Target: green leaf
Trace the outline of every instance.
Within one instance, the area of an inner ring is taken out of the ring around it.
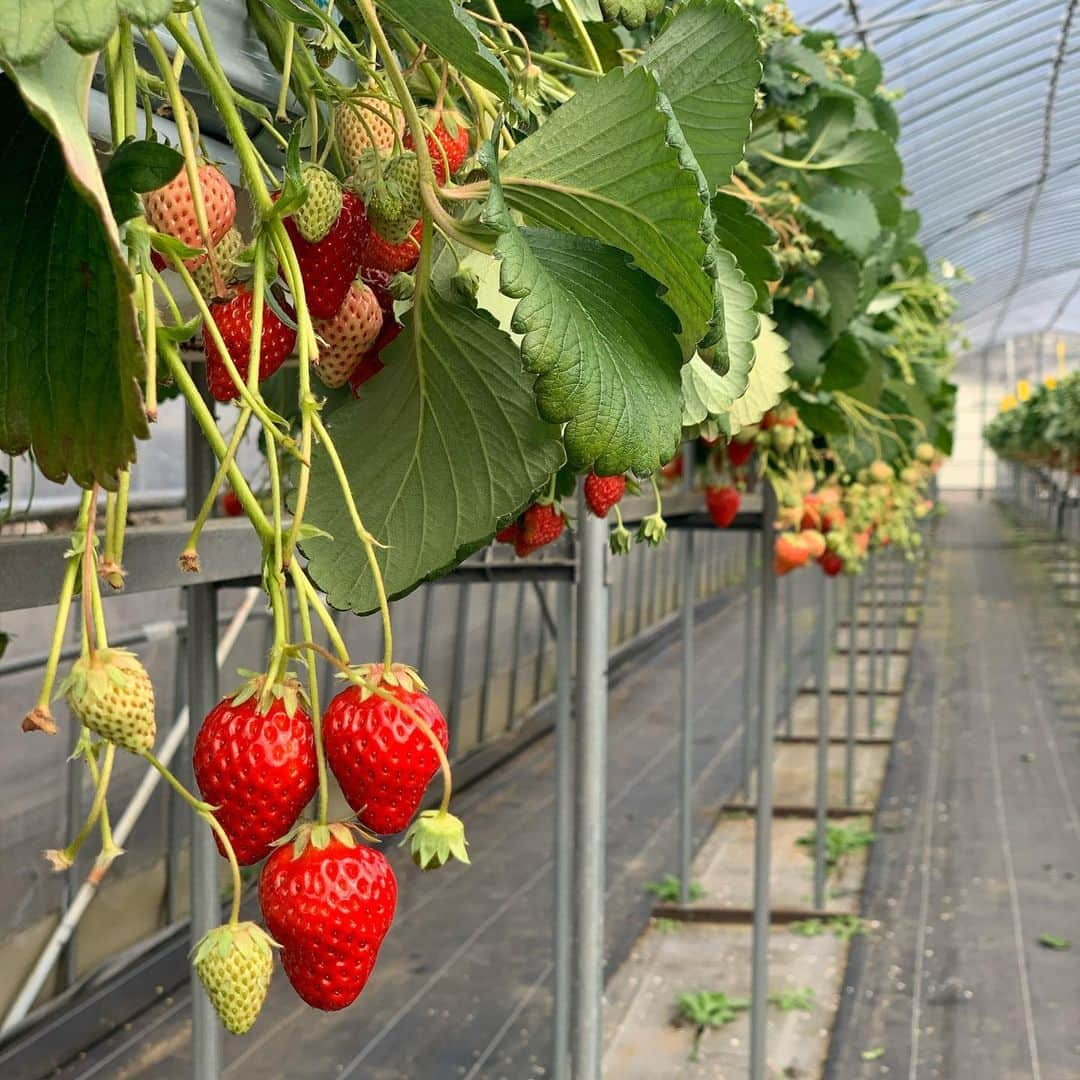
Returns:
[[[794,380],[804,386],[813,385],[822,373],[822,358],[832,339],[829,329],[818,317],[811,312],[786,302],[778,302],[774,311],[780,331],[789,342],[792,364],[791,375]]]
[[[494,54],[481,41],[477,25],[469,13],[453,0],[379,0],[379,15],[395,20],[415,37],[424,42],[463,76],[471,79],[505,100],[510,95],[510,83],[505,71]]]
[[[92,53],[101,50],[118,25],[118,13],[115,0],[55,0],[54,25],[63,38],[80,53]],[[35,0],[42,6],[48,6],[49,0]]]
[[[522,370],[517,347],[485,315],[461,303],[446,301],[431,287],[424,289],[397,341],[381,355],[389,370],[371,381],[360,399],[339,407],[327,421],[365,525],[381,545],[376,552],[390,597],[403,596],[423,580],[439,575],[487,542],[499,526],[517,513],[564,462],[558,428],[539,419],[531,392],[532,378]],[[313,577],[334,607],[366,612],[377,608],[377,596],[362,546],[357,539],[327,455],[318,449],[313,456],[308,521],[335,537],[332,542],[319,537],[303,544]]]
[[[283,21],[308,28],[318,30],[323,27],[323,20],[314,12],[303,9],[291,0],[260,0],[280,17]]]
[[[860,385],[867,376],[870,366],[870,358],[864,347],[853,335],[845,333],[839,337],[825,356],[824,361],[825,370],[820,383],[820,389],[829,391],[849,389]]]
[[[711,201],[714,220],[714,230],[718,244],[734,256],[740,269],[757,292],[757,307],[765,310],[772,304],[768,282],[781,280],[782,270],[772,249],[777,241],[776,235],[768,224],[755,214],[749,204],[735,196],[719,192]]]
[[[754,306],[757,300],[756,291],[746,279],[731,253],[713,244],[710,249],[716,289],[717,303],[714,328],[716,337],[715,355],[724,362],[712,365],[724,374],[732,397],[738,397],[744,390],[754,358],[753,342],[761,327]]]
[[[183,156],[165,144],[152,141],[129,139],[122,143],[115,151],[105,170],[104,181],[113,214],[118,223],[122,223],[139,214],[141,210],[137,195],[154,190],[170,182],[183,166]]]
[[[660,33],[644,52],[640,62],[653,73],[672,106],[684,136],[705,175],[710,193],[730,180],[731,171],[742,158],[762,69],[755,26],[748,12],[733,0],[684,0],[671,9]]]
[[[834,78],[833,73],[816,51],[793,39],[781,39],[773,44],[769,51],[770,59],[796,70],[809,77],[818,87],[827,89],[830,94],[853,98],[858,96],[856,91]]]
[[[861,49],[854,58],[844,63],[844,69],[855,77],[855,88],[857,92],[868,98],[872,98],[883,79],[883,70],[881,62],[875,53],[868,49]]]
[[[869,253],[880,232],[880,228],[874,204],[869,195],[862,191],[830,187],[819,192],[802,207],[805,214],[814,224],[857,256],[862,257]]]
[[[814,432],[821,435],[840,435],[847,434],[849,430],[849,422],[845,414],[832,405],[800,399],[798,406],[799,418]]]
[[[20,0],[0,0],[0,54],[6,63],[13,65],[36,62],[43,58],[56,37],[53,0],[25,3]]]
[[[826,287],[829,301],[828,322],[831,337],[835,338],[845,330],[855,313],[859,310],[862,284],[862,270],[858,262],[844,255],[830,251],[821,260],[817,268],[817,274]]]
[[[690,432],[709,420],[725,417],[733,403],[733,395],[725,384],[724,378],[711,368],[699,355],[695,354],[681,369],[681,379],[683,404],[682,425]]]
[[[782,396],[791,384],[788,372],[791,367],[787,341],[776,330],[776,324],[768,316],[760,315],[761,329],[754,343],[755,359],[745,392],[732,404],[726,426],[729,435],[745,427],[758,423],[764,414],[779,403]]]
[[[141,27],[152,27],[163,21],[168,15],[172,8],[172,0],[118,0],[119,11],[134,24]]]
[[[642,269],[668,290],[664,298],[679,318],[683,356],[687,358],[706,331],[713,312],[713,284],[701,268],[707,249],[698,229],[703,214],[695,174],[681,166],[677,150],[668,145],[669,121],[659,109],[656,81],[641,67],[629,71],[617,70],[582,88],[534,133],[520,143],[501,160],[503,190],[508,204],[539,224],[593,238],[626,251]]]
[[[481,164],[488,170],[493,188],[482,220],[501,231],[495,254],[501,259],[500,292],[518,301],[510,328],[522,336],[521,351],[526,368],[538,376],[534,389],[540,416],[551,423],[566,424],[563,435],[569,466],[579,471],[591,467],[604,476],[629,472],[649,476],[674,455],[681,434],[680,370],[682,359],[676,336],[677,320],[657,294],[656,282],[628,264],[626,253],[591,239],[544,229],[517,229],[503,201],[494,153],[488,144],[481,150]]]
[[[0,105],[7,120],[0,141],[7,167],[0,176],[0,233],[6,238],[0,256],[0,295],[5,295],[4,332],[0,342],[0,449],[16,455],[31,447],[43,474],[58,482],[70,475],[80,484],[116,487],[118,471],[135,457],[135,439],[149,436],[138,380],[143,370],[133,298],[133,285],[84,120],[94,59],[80,56],[57,38],[47,57],[38,64],[8,69],[10,77],[0,80]]]
[[[806,135],[794,157],[801,158],[810,153],[810,163],[806,167],[815,172],[827,172],[835,182],[847,186],[875,189],[893,189],[901,183],[902,166],[895,146],[891,138],[880,131],[854,128],[855,110],[853,101],[832,97],[824,99],[809,117]]]

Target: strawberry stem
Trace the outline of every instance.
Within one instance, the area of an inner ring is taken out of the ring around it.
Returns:
[[[563,13],[570,25],[572,31],[589,65],[596,72],[602,75],[604,69],[588,31],[575,5],[574,0],[555,0]]]
[[[293,562],[289,567],[294,580],[301,589],[316,612],[330,641],[342,662],[348,664],[350,659],[348,649],[340,632],[330,616],[328,611],[317,591],[311,583],[302,567]]]
[[[63,855],[69,864],[73,862],[104,811],[107,791],[110,781],[115,757],[116,745],[111,742],[106,742],[101,770],[99,772],[91,747],[87,744],[85,752],[87,762],[95,788],[94,798],[84,823],[75,837],[63,851]],[[87,729],[83,728],[83,737],[86,738]]]
[[[83,647],[86,654],[92,659],[95,650],[94,635],[93,588],[94,572],[94,558],[93,551],[97,508],[98,486],[95,482],[91,490],[89,507],[84,536],[84,545],[82,555],[82,601],[83,623]]]
[[[316,753],[318,783],[317,824],[326,826],[328,818],[328,778],[322,732],[322,721],[318,685],[318,673],[314,652],[308,651],[305,658],[308,671],[308,695],[311,707],[311,720]],[[309,587],[298,564],[293,562],[290,568],[298,599],[298,613],[301,632],[305,640],[311,640],[312,634],[309,599],[305,586]]]
[[[141,755],[154,767],[176,793],[200,816],[204,819],[217,836],[230,866],[232,881],[232,903],[228,925],[233,928],[238,925],[242,890],[242,881],[239,867],[233,847],[227,834],[214,815],[213,810],[208,804],[196,798],[154,754],[151,750],[144,750]]]
[[[280,88],[276,112],[276,120],[283,122],[288,122],[287,104],[293,61],[293,55],[295,43],[295,24],[290,21],[286,23],[285,37],[283,47],[284,54]]]
[[[368,532],[361,519],[343,466],[335,445],[317,413],[313,413],[312,420],[317,434],[329,456],[355,530],[364,548],[373,579],[381,613],[384,633],[384,655],[383,662],[387,671],[392,666],[393,644],[391,619],[384,581],[375,551],[372,535]]]

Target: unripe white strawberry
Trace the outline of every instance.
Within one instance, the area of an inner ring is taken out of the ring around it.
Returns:
[[[366,151],[373,149],[381,156],[389,155],[400,141],[404,128],[404,115],[399,107],[373,97],[358,96],[337,104],[334,113],[334,128],[337,144],[351,172],[360,165]]]
[[[382,327],[383,316],[378,300],[370,287],[358,277],[351,286],[337,314],[329,320],[314,320],[314,329],[320,341],[315,367],[319,377],[326,386],[333,388],[343,386],[378,337]]]
[[[105,648],[76,661],[61,688],[74,715],[91,731],[122,748],[137,754],[152,749],[156,737],[155,700],[153,685],[145,668],[134,654],[125,650]]]
[[[182,168],[168,184],[143,196],[143,205],[147,220],[152,227],[175,238],[190,247],[201,248],[204,244],[198,228],[191,189],[186,168]],[[234,225],[236,214],[236,196],[226,176],[215,165],[205,164],[198,168],[199,185],[205,207],[210,241],[217,246]],[[192,270],[206,260],[206,254],[184,261],[187,267]]]
[[[266,998],[273,970],[272,940],[255,922],[243,922],[234,927],[223,925],[208,932],[197,945],[193,961],[194,968],[207,993],[214,1008],[227,1030],[241,1036],[252,1027]]]

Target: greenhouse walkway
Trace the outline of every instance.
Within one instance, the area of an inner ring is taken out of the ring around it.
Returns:
[[[928,602],[914,650],[905,701],[877,823],[878,833],[864,894],[864,917],[881,923],[879,931],[854,943],[826,1075],[833,1080],[870,1076],[1066,1080],[1080,1076],[1080,961],[1080,657],[1075,612],[1055,600],[1052,578],[1062,570],[1045,532],[1016,528],[998,506],[955,495],[937,535],[927,589]]]

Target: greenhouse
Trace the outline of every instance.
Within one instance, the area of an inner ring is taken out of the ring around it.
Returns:
[[[1080,1063],[1080,4],[1062,0],[1,0],[0,97],[10,121],[0,202],[0,697],[5,734],[0,925],[0,1078],[472,1080],[1076,1079]]]

